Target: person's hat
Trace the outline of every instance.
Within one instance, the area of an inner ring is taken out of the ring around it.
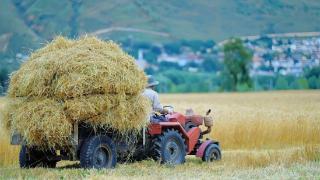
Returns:
[[[148,82],[147,87],[150,87],[155,86],[159,84],[159,82],[154,79],[152,75],[148,75],[147,78],[148,78]]]

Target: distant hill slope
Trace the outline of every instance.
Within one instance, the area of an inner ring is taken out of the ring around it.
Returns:
[[[148,41],[169,41],[177,39],[212,39],[219,41],[232,36],[241,36],[271,33],[302,32],[307,31],[320,31],[320,0],[262,0],[258,1],[254,0],[194,0],[190,1],[180,0],[161,1],[139,0],[119,0],[115,1],[109,0],[74,0],[64,1],[42,0],[0,0],[0,35],[5,33],[12,32],[21,35],[26,39],[39,40],[44,40],[49,39],[58,34],[74,37],[80,34],[99,32],[99,36],[103,38],[110,38],[118,40],[130,37],[135,40]]]

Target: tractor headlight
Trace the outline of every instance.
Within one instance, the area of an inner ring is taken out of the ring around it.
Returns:
[[[204,124],[206,127],[210,127],[213,126],[213,118],[210,116],[205,116],[204,119]]]

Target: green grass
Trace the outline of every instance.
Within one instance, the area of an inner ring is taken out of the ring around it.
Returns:
[[[152,178],[161,179],[203,179],[222,178],[227,179],[234,178],[249,179],[247,178],[262,179],[290,179],[299,177],[305,179],[315,179],[320,178],[320,163],[318,162],[297,163],[289,165],[272,165],[264,167],[250,168],[240,168],[226,165],[222,162],[212,164],[202,163],[199,159],[188,158],[186,164],[174,167],[172,166],[161,165],[151,160],[129,164],[119,164],[115,169],[101,170],[87,170],[78,168],[77,164],[60,167],[56,169],[46,169],[42,168],[30,169],[21,169],[17,167],[12,167],[0,168],[1,179],[49,179],[107,179],[105,178],[114,179],[148,179]]]
[[[214,39],[218,41],[231,36],[238,36],[278,32],[313,31],[319,30],[317,21],[310,21],[311,18],[315,20],[319,18],[320,2],[313,0],[301,1],[297,0],[287,1],[271,1],[267,0],[259,1],[250,0],[244,2],[240,2],[236,0],[228,1],[219,0],[215,1],[206,0],[198,1],[182,1],[182,0],[166,2],[166,3],[155,1],[140,1],[141,7],[132,1],[124,0],[118,1],[115,4],[110,1],[103,1],[95,0],[94,2],[88,1],[84,2],[79,20],[89,18],[93,21],[86,21],[83,25],[81,30],[85,32],[94,30],[90,24],[100,24],[94,28],[102,28],[110,26],[120,26],[142,28],[159,31],[168,32],[175,39]],[[94,13],[91,12],[92,8],[96,10]],[[129,18],[131,17],[139,17],[137,18]]]

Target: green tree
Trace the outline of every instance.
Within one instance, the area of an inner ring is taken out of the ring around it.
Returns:
[[[3,95],[4,91],[4,89],[0,84],[0,96]]]
[[[151,51],[147,51],[144,53],[144,57],[149,63],[154,64],[158,63],[157,62],[157,54],[155,54]]]
[[[312,89],[319,89],[320,87],[320,78],[315,77],[317,76],[313,76],[309,78],[308,81],[309,87]]]
[[[9,79],[9,72],[7,68],[3,68],[1,69],[0,70],[0,86],[5,87],[6,87],[8,79]]]
[[[299,77],[301,78],[297,78],[293,80],[291,85],[290,88],[297,89],[309,89],[309,83],[307,79],[303,77]],[[287,77],[287,82],[291,82],[290,81],[290,79],[289,81]],[[291,83],[287,83],[289,84]]]
[[[256,90],[270,90],[274,89],[274,87],[275,77],[271,76],[256,76],[255,79],[256,77],[256,82],[257,86],[258,86],[260,87],[255,87]]]
[[[305,78],[299,78],[298,80],[297,78],[298,89],[309,89],[309,87],[308,80]]]
[[[306,70],[305,77],[307,78],[311,78],[309,77],[315,76],[316,78],[320,78],[320,66],[316,66],[318,67],[314,67],[307,71]]]
[[[244,83],[243,84],[239,84],[237,87],[237,91],[242,92],[250,91],[251,90],[248,84]]]
[[[233,80],[234,80],[231,76],[230,74],[225,71],[223,71],[221,79],[222,79],[221,90],[222,91],[230,91],[234,89],[234,84]]]
[[[308,82],[309,88],[314,89],[320,89],[320,66],[316,66],[318,67],[314,67],[310,69],[305,72],[305,78],[307,78]]]
[[[236,91],[238,86],[239,87],[245,84],[251,88],[252,84],[252,82],[249,76],[249,66],[252,60],[252,55],[250,51],[244,46],[242,40],[238,39],[232,39],[224,45],[224,64],[225,70],[224,75],[228,77],[227,78],[223,78],[228,82],[223,83],[228,86],[229,86],[231,91]],[[229,90],[228,87],[222,87],[226,90]]]
[[[168,43],[164,45],[164,46],[166,53],[171,54],[178,54],[182,51],[180,50],[181,44],[178,42],[171,42],[173,43]]]
[[[284,90],[289,89],[289,85],[287,79],[284,77],[280,76],[279,78],[278,76],[276,83],[275,88],[279,90]]]
[[[202,67],[205,72],[212,72],[217,71],[221,69],[221,64],[217,61],[219,60],[215,60],[211,58],[205,58],[202,64]]]

